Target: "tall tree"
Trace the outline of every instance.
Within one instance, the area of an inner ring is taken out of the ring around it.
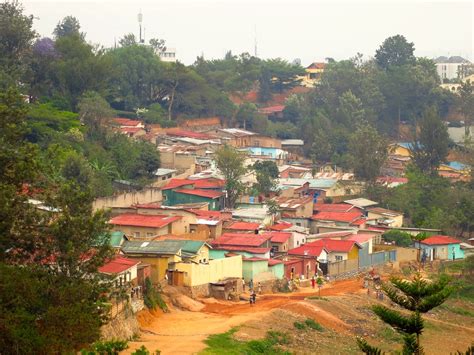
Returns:
[[[470,135],[470,131],[471,127],[474,123],[474,84],[469,80],[465,81],[467,82],[462,82],[459,92],[458,100],[458,104],[459,110],[463,116],[464,120],[465,132],[465,136],[467,139]]]
[[[233,208],[240,195],[243,193],[245,187],[241,180],[247,170],[244,165],[245,157],[243,154],[234,148],[228,145],[225,145],[215,152],[215,159],[217,167],[223,175],[226,182],[225,188],[227,192],[225,207],[229,208]]]
[[[446,125],[442,122],[434,108],[430,108],[425,113],[419,124],[419,135],[413,144],[412,154],[414,162],[421,171],[432,174],[435,174],[441,163],[444,162],[448,154],[449,137]]]
[[[32,29],[33,23],[33,16],[26,16],[23,12],[23,6],[17,1],[3,1],[0,5],[0,87],[4,87],[17,84],[20,80],[25,79],[24,75],[28,67],[30,53],[33,41],[38,34]]]
[[[133,46],[138,44],[135,34],[131,33],[127,33],[129,34],[125,34],[119,41],[120,46],[123,47]]]
[[[85,34],[80,32],[80,24],[77,18],[73,16],[67,16],[58,23],[53,32],[56,39],[68,36],[77,36],[84,40]]]
[[[382,305],[373,306],[372,308],[376,315],[403,335],[404,345],[402,350],[403,354],[409,354],[420,355],[424,353],[420,341],[420,337],[424,328],[424,322],[421,315],[444,303],[451,293],[453,289],[448,285],[449,281],[445,276],[435,281],[423,279],[421,275],[417,274],[412,280],[406,280],[394,277],[391,278],[389,283],[383,285],[383,289],[390,299],[401,307],[411,312],[410,315],[406,315],[397,310],[394,310]],[[367,354],[381,354],[380,350],[371,346],[364,340],[359,337],[358,344],[362,351]]]
[[[258,161],[254,163],[252,168],[256,174],[256,178],[257,182],[253,187],[261,194],[267,195],[271,192],[275,192],[276,187],[276,183],[275,179],[278,178],[279,174],[278,167],[274,161]]]
[[[377,50],[375,55],[375,59],[377,63],[381,68],[386,69],[392,66],[400,66],[412,63],[415,59],[414,52],[415,48],[413,43],[407,41],[403,35],[395,35],[384,40],[381,46]]]
[[[157,54],[161,52],[163,52],[167,49],[165,44],[165,40],[161,39],[153,38],[149,40],[149,43],[150,45]]]
[[[360,125],[358,128],[350,138],[349,145],[349,149],[352,159],[352,163],[355,175],[364,180],[373,183],[380,174],[380,169],[385,162],[388,155],[388,145],[386,140],[381,136],[380,136],[375,128],[367,124],[365,125]]]
[[[98,93],[94,92],[86,92],[82,97],[78,103],[79,113],[80,120],[87,125],[89,134],[93,136],[96,134],[104,131],[104,125],[107,121],[107,119],[111,118],[113,113],[107,101],[101,97]]]

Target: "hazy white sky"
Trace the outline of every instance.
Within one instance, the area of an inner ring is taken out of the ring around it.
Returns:
[[[417,56],[435,57],[441,55],[458,55],[473,60],[473,14],[474,8],[471,1],[424,1],[420,0],[402,1],[385,0],[371,1],[346,0],[342,1],[298,0],[159,0],[152,1],[128,0],[84,0],[80,1],[66,0],[60,1],[31,0],[23,2],[26,13],[39,17],[35,22],[35,29],[43,36],[49,36],[59,20],[68,15],[77,16],[89,41],[111,47],[124,33],[134,32],[138,36],[137,15],[141,8],[147,39],[154,37],[166,39],[168,46],[176,48],[178,60],[190,65],[198,55],[204,54],[205,58],[221,58],[228,49],[235,53],[254,52],[255,26],[258,46],[258,56],[263,58],[280,57],[289,60],[300,58],[303,65],[329,56],[339,60],[354,56],[358,51],[370,57],[386,37],[396,34],[402,34],[415,44]]]

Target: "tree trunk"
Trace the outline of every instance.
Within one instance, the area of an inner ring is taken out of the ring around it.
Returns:
[[[170,99],[170,102],[168,108],[168,120],[172,121],[172,108],[173,106],[176,89],[178,85],[177,81],[176,83],[173,87]]]

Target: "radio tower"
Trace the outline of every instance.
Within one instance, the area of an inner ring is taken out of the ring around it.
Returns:
[[[141,9],[139,15],[138,13],[139,30],[139,43],[143,43],[145,41],[142,38],[142,26],[143,16],[141,12]]]
[[[254,29],[254,56],[256,57],[258,56],[257,45],[257,28],[255,24]]]

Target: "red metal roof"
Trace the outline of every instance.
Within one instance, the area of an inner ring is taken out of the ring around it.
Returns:
[[[362,224],[366,223],[367,220],[365,218],[362,218],[358,219],[352,222],[351,225],[357,226],[364,225]]]
[[[427,238],[421,241],[422,244],[431,245],[437,245],[456,244],[461,243],[461,241],[457,239],[447,236],[440,235],[436,235]]]
[[[178,220],[182,218],[181,216],[150,215],[128,214],[123,214],[113,218],[109,222],[110,224],[132,226],[145,227],[160,228]]]
[[[292,235],[292,233],[290,232],[279,232],[274,231],[270,232],[265,232],[260,235],[269,236],[270,236],[270,241],[276,243],[285,243]]]
[[[244,246],[259,247],[264,244],[271,236],[266,236],[253,234],[235,233],[224,233],[219,237],[214,240],[211,244],[214,246]]]
[[[330,221],[345,222],[349,223],[353,222],[361,216],[361,212],[359,211],[351,211],[347,212],[319,212],[311,217],[314,220],[321,220]]]
[[[324,239],[316,240],[316,241],[305,244],[305,246],[321,246],[326,248],[328,252],[342,252],[346,253],[350,252],[354,245],[355,245],[360,248],[360,246],[356,241],[350,240],[337,240],[326,238],[322,238]]]
[[[353,210],[354,206],[347,204],[342,203],[338,204],[314,204],[313,209],[314,211],[323,212],[349,212],[352,208]]]
[[[258,261],[264,261],[268,262],[268,259],[257,257],[243,257],[243,261],[253,261],[251,262]]]
[[[260,225],[260,223],[250,222],[249,222],[238,221],[234,222],[230,225],[225,227],[225,229],[235,230],[239,230],[254,231],[259,229]]]
[[[166,185],[162,187],[162,190],[174,189],[180,187],[188,185],[194,185],[194,181],[186,179],[171,179]]]
[[[161,209],[161,203],[157,202],[156,203],[152,203],[138,204],[133,205],[133,207],[145,209]]]
[[[284,110],[285,106],[283,105],[274,105],[276,106],[272,106],[260,108],[258,110],[259,114],[260,113],[268,115],[270,114],[282,112]]]
[[[102,266],[98,268],[98,271],[102,273],[109,274],[116,274],[121,273],[140,263],[140,261],[120,256],[115,256],[114,258]]]
[[[175,192],[185,194],[198,196],[206,198],[215,199],[221,197],[223,194],[223,192],[217,191],[208,190],[194,189],[178,189],[180,190],[175,190]]]
[[[218,250],[239,251],[247,252],[257,254],[264,254],[270,251],[272,249],[270,248],[260,247],[256,247],[236,246],[213,246],[213,249]]]
[[[325,249],[323,245],[311,245],[311,243],[309,243],[302,246],[289,250],[287,254],[292,255],[307,256],[312,257],[319,257],[324,249]]]
[[[283,262],[283,261],[275,259],[268,259],[268,264],[269,266],[273,266],[278,264],[282,264]]]
[[[293,224],[286,222],[285,222],[281,221],[283,222],[278,222],[278,223],[268,228],[271,230],[277,231],[281,231],[289,228],[293,226]]]
[[[125,118],[115,118],[114,117],[113,122],[121,126],[127,126],[134,127],[142,124],[142,122],[138,120],[133,120]]]

